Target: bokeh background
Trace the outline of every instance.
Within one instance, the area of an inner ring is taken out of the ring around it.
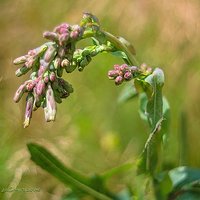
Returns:
[[[71,74],[65,74],[64,77],[73,84],[75,91],[68,99],[58,106],[57,120],[53,123],[46,123],[44,119],[43,110],[39,110],[33,114],[31,125],[25,130],[22,125],[24,112],[25,98],[17,104],[12,101],[13,95],[19,84],[26,80],[27,76],[20,78],[14,77],[16,68],[12,63],[13,59],[24,54],[29,50],[45,42],[42,36],[43,31],[50,30],[62,22],[67,22],[73,24],[78,23],[82,16],[82,12],[87,11],[91,12],[98,17],[104,29],[114,34],[123,36],[133,44],[137,53],[137,58],[140,63],[144,62],[152,66],[159,66],[164,70],[166,80],[164,92],[171,106],[171,120],[169,140],[164,157],[166,164],[173,167],[182,164],[200,168],[200,56],[200,0],[194,0],[147,0],[131,0],[117,1],[105,0],[100,1],[94,0],[90,1],[84,0],[50,0],[46,1],[36,0],[0,0],[0,111],[0,189],[12,187],[25,188],[40,188],[40,192],[29,193],[17,192],[10,192],[4,193],[0,191],[0,199],[40,199],[57,200],[68,190],[54,178],[36,166],[30,159],[26,147],[27,142],[37,142],[47,147],[62,160],[65,164],[86,174],[101,173],[108,169],[130,160],[135,160],[142,149],[148,134],[148,127],[140,118],[138,112],[138,99],[122,104],[118,104],[117,99],[124,86],[116,87],[107,77],[107,71],[116,63],[123,63],[118,58],[105,54],[100,55],[81,73],[77,71]],[[122,176],[111,180],[110,186],[113,191],[121,189],[126,179]],[[184,164],[179,158],[184,153]]]

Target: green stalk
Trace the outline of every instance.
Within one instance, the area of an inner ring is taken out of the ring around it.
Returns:
[[[138,65],[138,63],[134,55],[135,53],[133,49],[135,49],[130,45],[132,44],[129,44],[131,48],[128,48],[128,45],[121,41],[119,41],[121,40],[110,33],[105,31],[102,31],[102,32],[105,36],[107,40],[111,42],[116,48],[124,52],[127,56],[129,60],[129,64],[132,65]]]
[[[127,41],[123,38],[119,37],[120,38],[116,37],[110,33],[105,31],[100,31],[100,36],[101,34],[105,37],[106,41],[112,42],[110,43],[118,50],[122,51],[127,55],[128,59],[130,65],[137,65],[139,64],[134,55],[135,55],[135,51],[133,46]],[[85,32],[82,38],[83,39],[90,38],[94,37],[95,38],[99,41],[99,34],[95,33],[97,32],[90,31],[86,31],[88,32]]]

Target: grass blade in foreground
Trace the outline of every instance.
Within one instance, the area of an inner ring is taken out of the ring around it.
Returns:
[[[89,179],[70,169],[66,167],[54,156],[47,150],[43,147],[37,144],[31,143],[27,144],[27,145],[29,152],[30,152],[32,161],[33,161],[42,168],[58,179],[64,184],[81,191],[90,195],[98,199],[105,200],[111,200],[111,198],[103,194],[98,192],[91,187],[89,185]]]

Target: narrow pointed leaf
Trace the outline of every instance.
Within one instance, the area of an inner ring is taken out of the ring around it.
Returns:
[[[105,200],[111,200],[111,198],[95,190],[90,186],[90,182],[89,179],[78,173],[73,170],[66,167],[54,156],[47,150],[43,147],[37,144],[31,143],[30,142],[27,146],[29,151],[31,155],[31,159],[38,165],[45,170],[58,179],[64,184],[83,192],[92,196],[98,199]]]

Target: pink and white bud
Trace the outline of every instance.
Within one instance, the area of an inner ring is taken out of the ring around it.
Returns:
[[[29,93],[26,100],[26,108],[25,113],[24,128],[25,128],[29,126],[32,115],[33,108],[34,98],[33,94],[31,93]]]
[[[36,54],[36,50],[34,49],[30,50],[28,52],[29,57],[30,56],[35,56]]]
[[[138,67],[136,66],[133,66],[129,67],[129,69],[131,72],[133,74],[138,71]]]
[[[123,81],[124,80],[122,76],[117,76],[115,80],[115,84],[118,85],[120,85]]]
[[[28,91],[32,91],[35,86],[36,82],[35,84],[35,81],[29,81],[26,85],[27,92]]]
[[[108,70],[108,75],[109,79],[113,79],[117,77],[118,75],[119,77],[119,71],[117,70],[110,70],[109,72]]]
[[[130,71],[126,71],[124,75],[124,79],[128,81],[132,79],[133,77],[132,73]]]
[[[56,78],[56,74],[53,72],[51,72],[49,76],[50,81],[53,82],[54,82]]]
[[[48,63],[50,63],[54,57],[56,52],[56,50],[54,46],[50,46],[46,51],[44,55],[44,61]]]
[[[44,75],[43,79],[45,83],[48,83],[49,82],[49,78],[48,73]]]
[[[58,39],[58,35],[56,33],[47,31],[43,33],[43,37],[49,40],[53,41],[57,41]]]
[[[39,80],[35,87],[36,87],[36,94],[40,96],[41,95],[42,95],[45,89],[45,84],[43,80],[41,80],[43,79]]]
[[[49,65],[49,63],[48,63],[42,59],[40,59],[40,66],[38,72],[38,76],[39,76],[43,75],[46,71]]]
[[[61,68],[60,67],[61,63],[61,59],[57,57],[54,61],[54,65],[55,69]]]
[[[125,72],[127,69],[128,71],[128,65],[127,64],[123,64],[119,67],[120,69],[120,71]]]
[[[69,38],[69,34],[68,33],[64,33],[60,35],[59,38],[59,44],[62,46],[64,46],[67,42]]]
[[[21,56],[17,58],[13,61],[13,64],[17,65],[22,64],[24,64],[27,60],[27,56]]]
[[[27,68],[31,68],[33,65],[35,61],[36,60],[32,57],[29,57],[25,63],[25,65]]]
[[[16,103],[20,101],[21,98],[26,90],[26,83],[25,83],[21,85],[20,86],[17,90],[15,94],[13,99]]]
[[[64,23],[60,25],[56,27],[55,26],[54,32],[61,34],[64,33],[68,32],[70,29],[70,25],[66,23]]]
[[[74,30],[74,32],[73,30],[70,34],[70,38],[74,40],[78,39],[79,35],[79,32]]]
[[[70,63],[68,59],[64,59],[61,64],[62,67],[67,67],[71,64]]]
[[[118,64],[116,64],[113,66],[115,70],[120,70],[120,65]]]
[[[56,103],[54,98],[54,94],[50,84],[48,84],[46,92],[46,107],[44,109],[45,118],[47,122],[52,121],[54,121],[56,116]]]

